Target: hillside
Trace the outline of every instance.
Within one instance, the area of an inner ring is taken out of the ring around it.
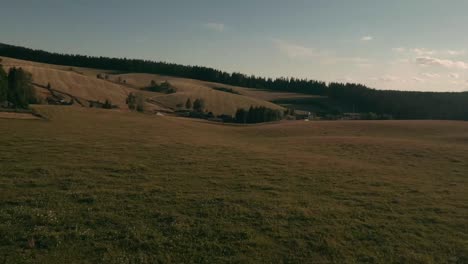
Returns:
[[[179,105],[184,105],[188,97],[193,101],[198,98],[204,99],[206,103],[206,110],[212,112],[216,115],[225,114],[234,115],[237,109],[242,108],[248,109],[251,106],[264,106],[269,108],[282,110],[283,108],[278,105],[271,103],[267,101],[248,96],[248,93],[243,91],[248,89],[238,87],[234,88],[238,90],[240,94],[235,94],[212,89],[218,87],[233,87],[221,84],[212,83],[191,79],[140,73],[141,74],[119,74],[110,76],[110,80],[116,81],[117,79],[125,80],[128,85],[141,89],[148,87],[151,82],[161,83],[167,81],[176,89],[176,93],[167,95],[155,94],[147,94],[148,98],[153,100],[163,105],[169,106],[174,109]],[[281,93],[278,93],[273,96],[281,96]],[[263,94],[267,94],[270,92],[264,91]],[[287,97],[288,93],[283,96]]]
[[[199,120],[96,109],[56,106],[35,106],[36,110],[49,120],[23,120],[1,119],[0,153],[0,254],[5,263],[273,263],[281,262],[288,263],[466,263],[468,234],[467,220],[468,122],[426,121],[284,122],[251,126],[219,125]]]
[[[234,72],[230,73],[208,67],[181,65],[172,63],[133,59],[121,58],[93,57],[81,55],[61,54],[3,44],[0,48],[0,56],[10,57],[46,63],[113,70],[128,73],[135,73],[156,74],[186,78],[238,86],[278,92],[297,93],[319,96],[326,96],[332,100],[326,104],[331,105],[331,109],[325,109],[331,115],[335,109],[357,109],[362,113],[373,113],[383,116],[387,116],[397,119],[432,119],[455,120],[468,120],[468,92],[433,92],[413,91],[381,90],[354,83],[329,83],[315,80],[292,78],[268,78]],[[218,113],[233,107],[221,107],[216,95],[211,94],[206,97],[212,101],[211,107],[215,107],[211,111]],[[179,97],[173,96],[165,99],[172,103],[181,101]],[[304,105],[308,108],[317,108],[316,104],[310,106]]]
[[[102,101],[109,100],[123,110],[127,109],[126,98],[130,92],[138,92],[143,94],[148,101],[146,105],[147,110],[155,110],[171,112],[179,108],[178,105],[184,105],[188,97],[193,101],[199,98],[204,99],[206,103],[206,110],[218,115],[224,114],[233,115],[238,108],[248,108],[252,106],[263,106],[273,109],[283,109],[282,107],[261,99],[251,97],[246,88],[238,87],[232,87],[240,93],[235,94],[212,89],[218,87],[231,87],[225,85],[188,79],[147,74],[120,74],[114,71],[55,65],[13,59],[5,57],[0,57],[2,60],[1,64],[7,69],[11,67],[21,67],[31,73],[39,96],[44,100],[51,94],[45,88],[49,82],[53,90],[61,93],[67,97],[73,96],[83,105],[88,107],[89,101]],[[149,85],[152,80],[159,82],[168,81],[173,85],[177,92],[173,94],[154,93],[140,90]],[[256,91],[255,97],[278,98],[296,96],[301,96],[287,93],[271,93],[267,91]],[[108,80],[98,79],[97,74],[109,75]],[[119,79],[126,82],[118,82]]]

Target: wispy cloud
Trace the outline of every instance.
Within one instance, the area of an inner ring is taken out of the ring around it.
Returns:
[[[387,82],[395,82],[400,80],[400,78],[396,76],[390,75],[385,75],[383,76],[370,78],[370,80],[376,81]]]
[[[435,58],[431,57],[420,57],[416,58],[415,63],[422,66],[437,66],[446,68],[461,69],[468,69],[468,63],[461,61],[456,61],[452,60]]]
[[[324,53],[317,50],[313,48],[293,43],[279,39],[274,39],[273,42],[274,44],[279,50],[290,58],[302,58],[302,59],[306,58],[319,57],[324,55]]]
[[[337,79],[338,82],[347,83],[353,83],[357,81],[354,78],[347,76],[340,78]]]
[[[371,61],[369,59],[360,57],[351,57],[341,56],[329,55],[327,56],[322,58],[322,62],[328,64],[344,63],[348,63],[353,64],[360,67],[371,67],[372,65]]]
[[[461,76],[457,73],[450,73],[449,76],[450,78],[455,79],[459,79],[460,77]]]
[[[367,35],[368,36],[363,36],[361,39],[361,41],[371,41],[375,38],[373,36]]]
[[[438,52],[434,50],[431,50],[423,48],[413,48],[415,49],[410,50],[414,53],[419,56],[434,55]]]
[[[396,48],[394,48],[391,50],[398,53],[402,53],[406,51],[406,48],[400,47]]]
[[[428,78],[439,78],[440,76],[440,74],[434,73],[422,73],[421,75]]]
[[[440,50],[423,48],[410,48],[399,47],[395,48],[392,48],[392,51],[398,53],[403,53],[414,54],[418,56],[433,56],[437,55],[442,56],[461,56],[467,54],[466,50],[460,50],[444,49]]]
[[[220,32],[220,33],[225,31],[225,25],[221,23],[206,23],[202,25],[205,28],[213,31]]]
[[[466,50],[448,50],[445,52],[449,55],[454,56],[459,56],[464,55],[466,54]]]
[[[424,82],[425,80],[419,77],[413,77],[412,80],[418,82]]]

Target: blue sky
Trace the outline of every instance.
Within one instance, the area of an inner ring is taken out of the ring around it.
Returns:
[[[59,52],[147,59],[213,67],[228,71],[234,71],[271,77],[292,76],[328,81],[359,82],[380,89],[390,89],[432,91],[468,91],[468,0],[437,1],[431,0],[339,0],[297,0],[283,1],[245,0],[231,1],[215,0],[183,1],[179,0],[167,1],[146,0],[134,1],[49,0],[33,1],[20,0],[10,1],[0,0],[0,42]]]

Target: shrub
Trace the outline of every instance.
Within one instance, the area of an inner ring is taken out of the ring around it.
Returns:
[[[166,81],[162,83],[159,86],[153,79],[150,83],[150,87],[149,85],[145,90],[155,92],[165,93],[168,94],[175,93],[176,91],[176,90],[170,83]]]
[[[194,111],[199,112],[203,112],[205,107],[205,101],[202,99],[196,99],[193,104],[193,107]]]
[[[190,98],[188,98],[185,104],[185,108],[188,109],[192,109],[192,103]]]

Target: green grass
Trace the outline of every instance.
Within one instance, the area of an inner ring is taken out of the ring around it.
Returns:
[[[92,109],[44,106],[36,109],[49,120],[0,120],[0,263],[308,263],[468,263],[468,257],[468,122],[419,121],[295,122],[249,126],[232,126],[207,123],[203,121]]]

